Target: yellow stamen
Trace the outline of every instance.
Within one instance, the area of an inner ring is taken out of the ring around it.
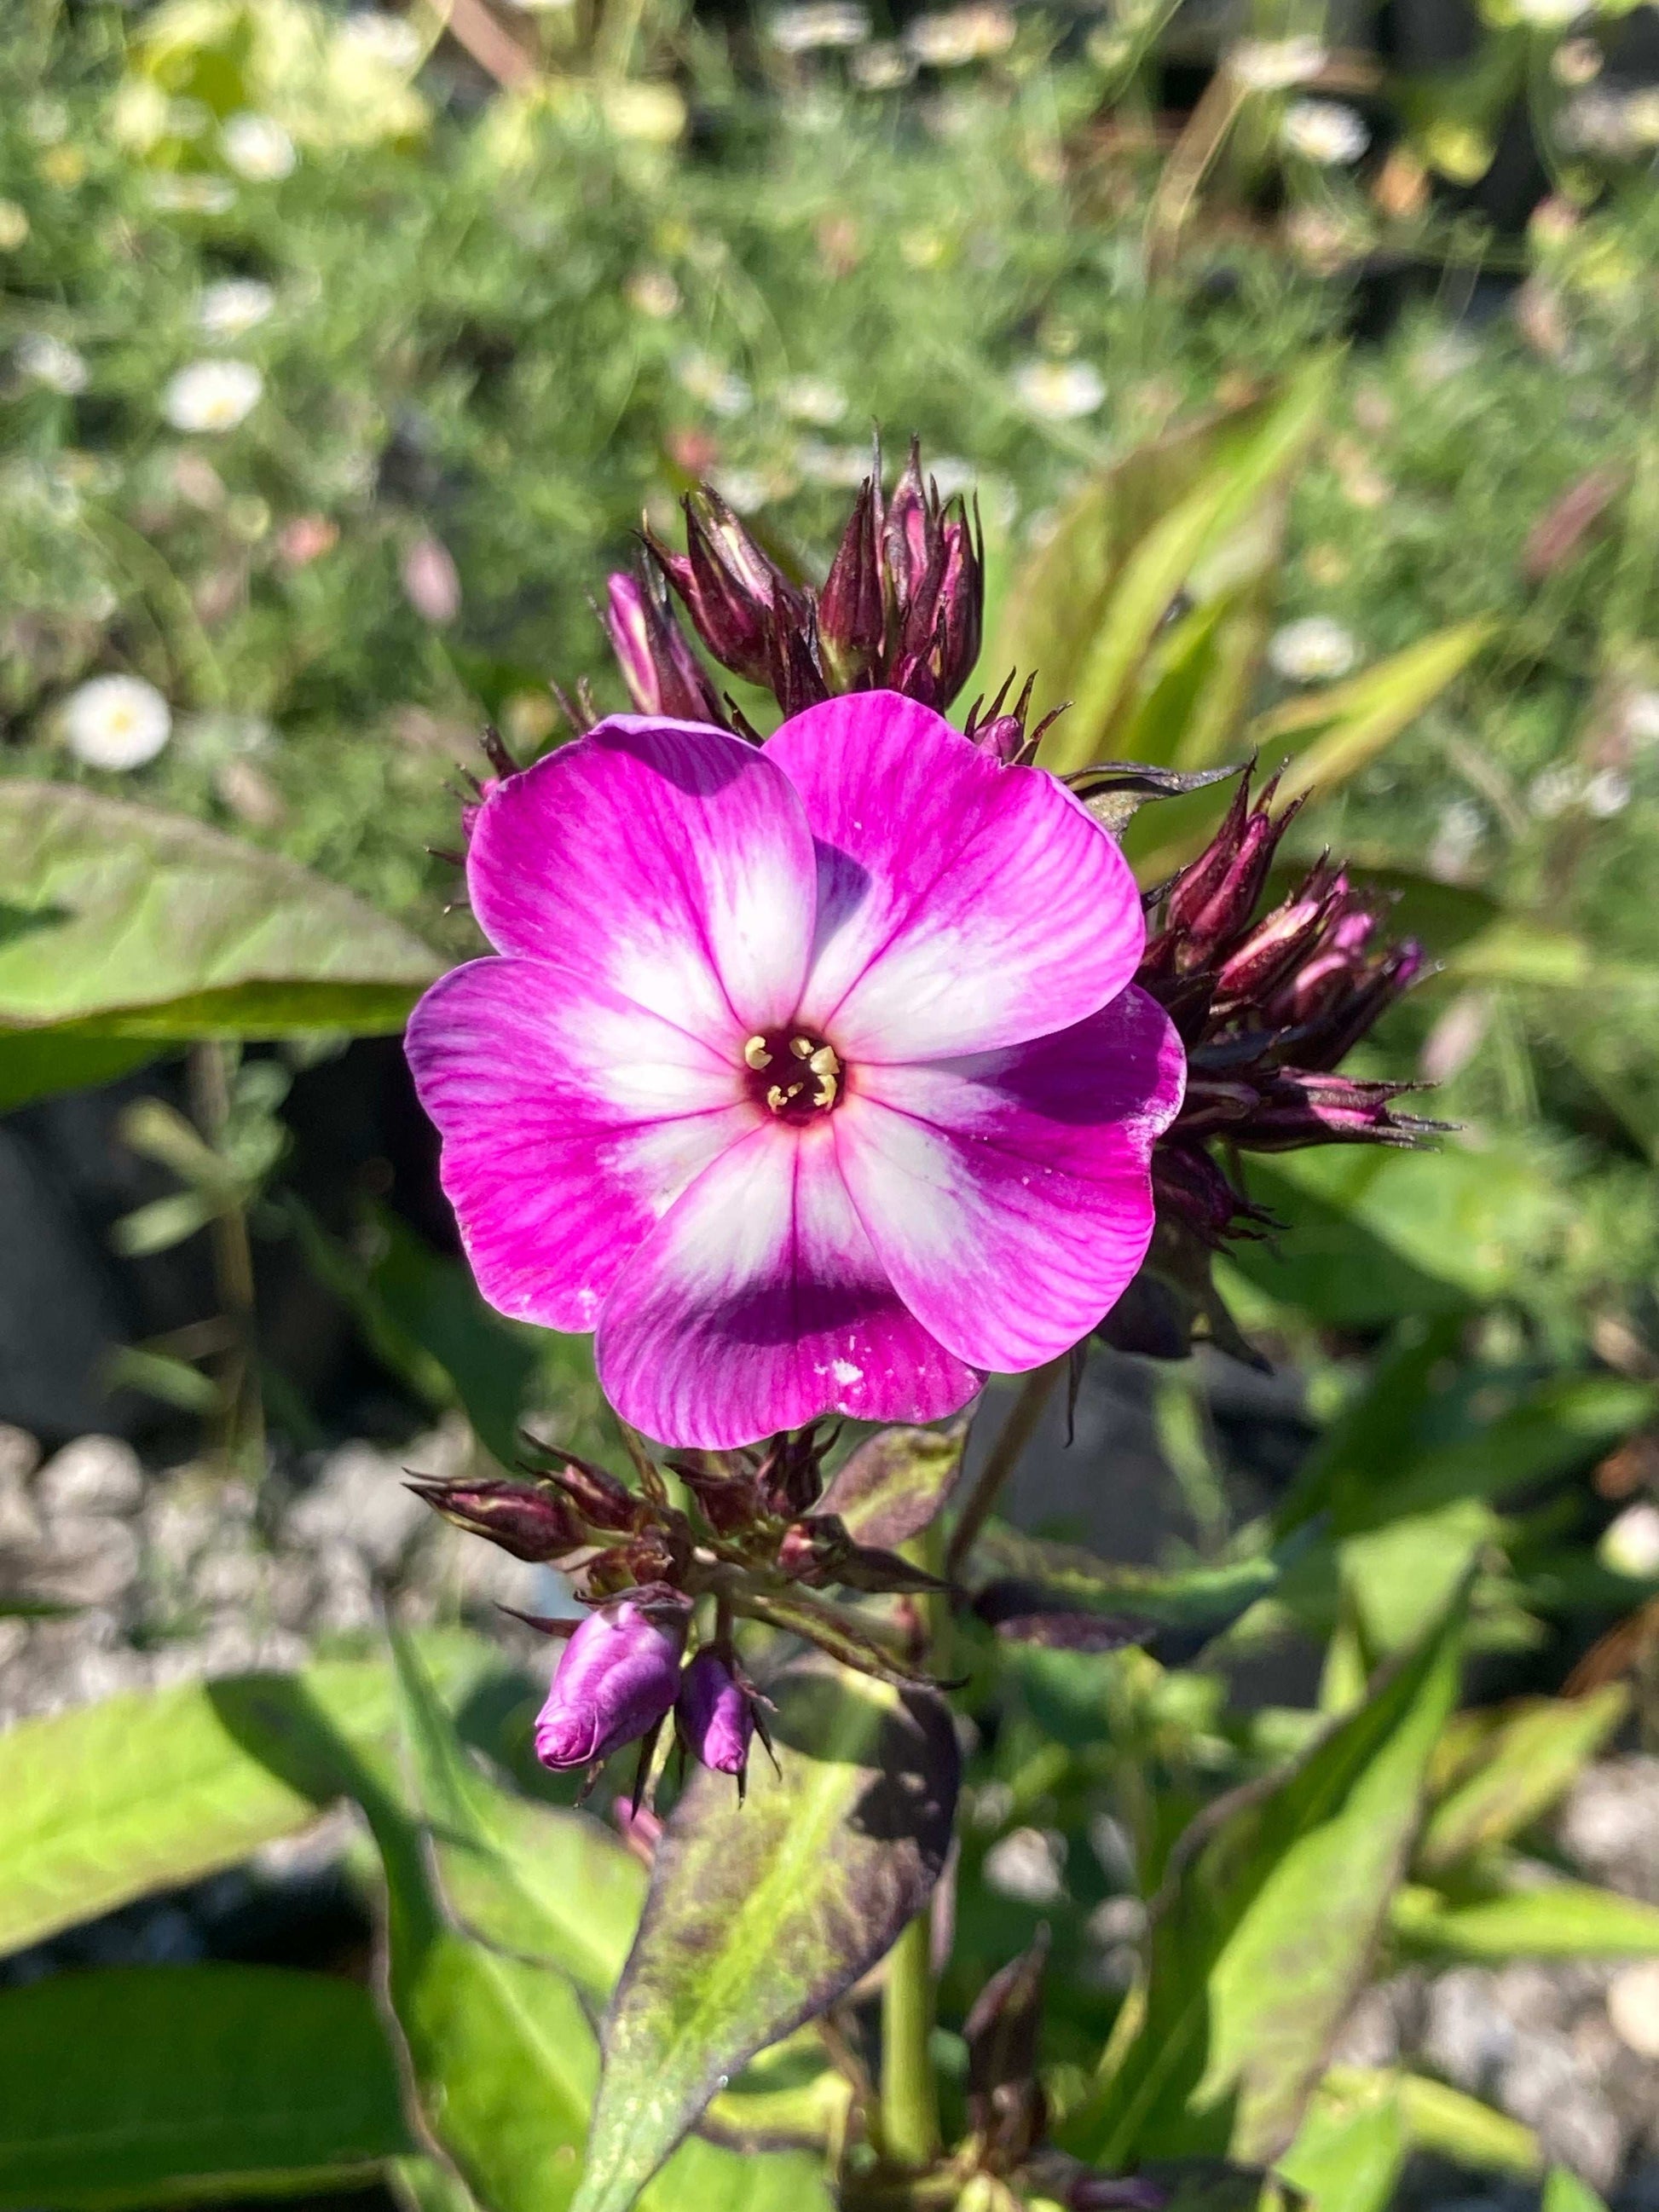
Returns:
[[[825,1072],[819,1073],[812,1103],[818,1108],[827,1109],[834,1105],[838,1091],[838,1081],[835,1074]]]
[[[841,1063],[833,1048],[826,1044],[819,1047],[811,1054],[808,1064],[813,1073],[822,1078],[837,1078],[841,1072]]]
[[[763,1036],[757,1034],[747,1040],[743,1047],[743,1055],[748,1066],[756,1071],[763,1070],[771,1065],[773,1056],[767,1048]]]
[[[790,1041],[790,1050],[795,1058],[809,1062],[815,1049],[810,1039],[798,1036]]]
[[[791,1102],[799,1095],[804,1086],[798,1083],[786,1087],[775,1084],[768,1090],[767,1103],[770,1110],[776,1114],[783,1112]]]

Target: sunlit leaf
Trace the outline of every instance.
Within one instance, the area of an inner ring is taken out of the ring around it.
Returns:
[[[696,1769],[659,1844],[645,1918],[606,2023],[605,2076],[594,2116],[581,2212],[623,2212],[715,2093],[752,2053],[820,2012],[882,1956],[929,1896],[949,1846],[959,1765],[954,1731],[944,1705],[927,1692],[896,1691],[817,1660],[799,1663],[772,1684],[780,1777],[756,1760],[746,1807],[738,1804],[729,1778]]]
[[[305,1826],[346,1788],[334,1745],[387,1742],[396,1711],[390,1669],[376,1662],[321,1662],[296,1675],[243,1675],[116,1696],[92,1705],[20,1723],[0,1738],[0,1950],[15,1949],[161,1887],[182,1884],[243,1859],[264,1843]],[[447,1694],[454,1695],[501,1662],[489,1648],[469,1638],[447,1638],[427,1647]]]
[[[1443,1869],[1461,1859],[1510,1840],[1548,1810],[1612,1734],[1629,1708],[1630,1692],[1623,1683],[1613,1683],[1577,1699],[1526,1699],[1498,1712],[1462,1717],[1450,1731],[1456,1755],[1455,1778],[1433,1809],[1419,1844],[1418,1863],[1427,1871]]]
[[[959,1473],[969,1424],[963,1419],[939,1428],[896,1427],[883,1430],[860,1444],[837,1472],[815,1510],[837,1516],[857,1543],[881,1547],[896,1547],[927,1528],[947,1501]]]
[[[12,780],[0,785],[0,875],[12,906],[40,917],[40,926],[0,939],[0,1024],[19,1030],[63,1029],[72,1044],[88,1037],[164,1040],[207,1036],[270,1036],[332,1027],[368,1032],[398,1029],[413,1000],[441,964],[422,942],[353,896],[290,861],[198,823],[72,787]]]
[[[360,2186],[374,2179],[381,2162],[410,2150],[395,2068],[368,1992],[349,1979],[264,1967],[220,1964],[69,1972],[0,1992],[0,2070],[8,2091],[0,2106],[0,2207],[159,2207]]]
[[[1535,1886],[1468,1903],[1455,1903],[1427,1887],[1414,1886],[1403,1889],[1395,1899],[1390,1920],[1394,1934],[1414,1949],[1478,1961],[1498,1961],[1517,1958],[1633,1958],[1659,1955],[1659,1907],[1589,1884],[1545,1880]]]
[[[1092,2162],[1111,2168],[1139,2157],[1207,2148],[1249,2161],[1276,2157],[1291,2141],[1340,2024],[1370,1969],[1373,1949],[1418,1825],[1427,1762],[1455,1699],[1463,1626],[1461,1604],[1416,1652],[1382,1677],[1366,1702],[1335,1726],[1271,1789],[1249,1788],[1200,1820],[1177,1850],[1154,1923],[1145,2009],[1083,2108],[1065,2124],[1066,2143]]]
[[[1478,620],[1437,633],[1337,686],[1298,699],[1256,720],[1249,731],[1249,749],[1275,768],[1287,752],[1293,757],[1279,790],[1285,800],[1304,793],[1327,794],[1370,764],[1390,743],[1409,727],[1470,662],[1493,635],[1493,623]],[[1289,740],[1312,728],[1321,733],[1301,748]]]

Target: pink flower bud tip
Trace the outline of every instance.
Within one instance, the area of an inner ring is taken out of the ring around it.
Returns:
[[[754,1723],[752,1702],[727,1663],[712,1647],[705,1647],[695,1656],[681,1677],[677,1712],[681,1733],[690,1749],[703,1765],[720,1772],[741,1775],[746,1768]]]
[[[534,1731],[536,1756],[544,1765],[556,1770],[595,1763],[654,1728],[674,1705],[689,1613],[685,1601],[675,1592],[659,1590],[607,1604],[582,1622],[565,1646]]]

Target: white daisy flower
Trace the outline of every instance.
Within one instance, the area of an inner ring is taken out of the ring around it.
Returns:
[[[78,687],[64,704],[63,724],[65,741],[72,755],[87,765],[111,771],[130,770],[149,762],[165,747],[172,732],[173,719],[169,705],[161,692],[143,679],[124,673],[95,678]]]
[[[866,9],[848,0],[803,0],[803,3],[783,9],[772,16],[767,27],[767,38],[778,51],[789,54],[847,49],[861,46],[870,36],[872,21]]]
[[[235,204],[235,190],[226,179],[203,175],[166,173],[152,177],[148,186],[152,204],[161,212],[192,214],[212,216],[227,213]]]
[[[832,428],[846,416],[848,404],[846,393],[827,379],[805,375],[788,380],[778,389],[778,406],[786,418],[822,428]]]
[[[175,429],[191,434],[222,434],[237,427],[257,404],[264,387],[261,372],[251,363],[234,359],[198,361],[179,371],[166,386],[161,402],[163,416]]]
[[[676,374],[684,390],[721,419],[733,419],[747,412],[752,403],[752,394],[747,381],[712,356],[702,352],[684,356],[676,364]]]
[[[1647,1579],[1659,1574],[1659,1507],[1646,1500],[1627,1506],[1605,1530],[1596,1548],[1602,1565],[1614,1571],[1638,1579]]]
[[[1030,413],[1046,421],[1062,422],[1081,418],[1097,411],[1106,397],[1106,386],[1097,371],[1086,362],[1036,360],[1024,364],[1014,372],[1012,382],[1019,400]]]
[[[624,293],[631,306],[651,319],[660,320],[671,319],[684,303],[680,289],[671,273],[659,269],[647,268],[635,271],[625,282]]]
[[[222,128],[221,139],[225,160],[238,174],[251,182],[277,182],[293,173],[298,157],[294,141],[283,126],[273,118],[249,111],[240,111],[228,118]]]
[[[32,381],[64,396],[73,396],[85,390],[91,374],[86,360],[74,347],[46,332],[27,332],[17,340],[13,355],[19,370]]]
[[[199,327],[210,338],[224,339],[238,337],[264,320],[273,309],[276,295],[272,286],[252,278],[230,278],[205,286],[197,299],[197,320]]]
[[[1274,671],[1288,681],[1304,684],[1335,680],[1351,672],[1359,659],[1358,643],[1348,629],[1331,617],[1314,615],[1291,623],[1277,630],[1269,642],[1267,657]]]
[[[422,59],[425,46],[415,25],[404,17],[367,9],[349,14],[338,34],[340,40],[365,56],[400,70],[412,70]]]
[[[959,66],[1004,54],[1014,41],[1017,26],[1009,9],[994,4],[977,4],[919,15],[905,28],[904,44],[918,63],[935,69]]]
[[[1237,43],[1227,54],[1227,64],[1234,77],[1248,89],[1264,92],[1283,90],[1308,82],[1320,74],[1328,58],[1327,51],[1317,38],[1304,35],[1276,40],[1248,39]]]
[[[1603,769],[1590,777],[1585,787],[1583,796],[1586,811],[1597,818],[1608,819],[1627,807],[1633,793],[1630,777],[1618,769]]]
[[[1345,165],[1358,161],[1370,144],[1370,133],[1362,117],[1352,108],[1340,102],[1304,98],[1292,103],[1282,120],[1281,133],[1285,144],[1294,153],[1322,167]]]
[[[917,60],[895,41],[878,41],[861,47],[852,54],[848,66],[853,80],[863,91],[881,92],[896,89],[910,82],[916,74]]]

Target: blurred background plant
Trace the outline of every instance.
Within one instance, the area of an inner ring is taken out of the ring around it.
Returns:
[[[1217,1261],[1191,1361],[1096,1347],[1074,1405],[994,1389],[969,1461],[1013,1463],[956,1624],[967,1758],[954,1931],[933,2044],[951,2141],[977,2112],[969,2009],[985,1981],[1050,1929],[1041,2075],[1057,2140],[1102,2166],[1203,2149],[1279,2167],[1316,2205],[1650,2203],[1659,2159],[1659,921],[1649,889],[1659,813],[1658,28],[1650,9],[1524,0],[879,10],[844,0],[696,11],[661,0],[329,9],[299,0],[15,1],[0,28],[0,1702],[3,1702],[0,2038],[28,2125],[0,2131],[0,2205],[163,2205],[369,2186],[436,2209],[501,2212],[568,2202],[592,2093],[593,2014],[626,1954],[645,1876],[528,1757],[539,1645],[497,1612],[556,1607],[548,1577],[427,1526],[398,1468],[454,1477],[509,1462],[520,1419],[595,1454],[620,1449],[580,1347],[499,1322],[471,1291],[395,1044],[413,995],[478,940],[454,897],[453,775],[492,719],[521,760],[568,735],[549,682],[623,704],[594,605],[642,516],[672,539],[679,495],[708,477],[784,565],[819,577],[870,447],[920,433],[941,491],[979,487],[992,593],[978,690],[1035,669],[1053,767],[1131,757],[1184,773],[1259,754],[1313,796],[1281,852],[1281,890],[1328,845],[1434,965],[1358,1060],[1361,1075],[1422,1077],[1461,1135],[1436,1152],[1309,1152],[1244,1170],[1283,1231]],[[676,2206],[808,2204],[842,2150],[874,2012],[862,1985],[716,2113],[659,2188]],[[1196,848],[1225,790],[1148,805],[1123,833],[1148,884]],[[1042,1612],[1139,1625],[1136,1649],[1054,1648],[1004,1631]],[[404,2083],[360,1983],[386,1895]],[[1181,2025],[1200,1997],[1220,2053],[1210,2078]],[[390,1664],[377,1626],[386,1601],[422,1638]],[[1274,1892],[1286,1834],[1328,1853]],[[1292,1942],[1328,1891],[1314,1968]],[[1446,1717],[1451,1635],[1462,1635],[1462,1710]]]

